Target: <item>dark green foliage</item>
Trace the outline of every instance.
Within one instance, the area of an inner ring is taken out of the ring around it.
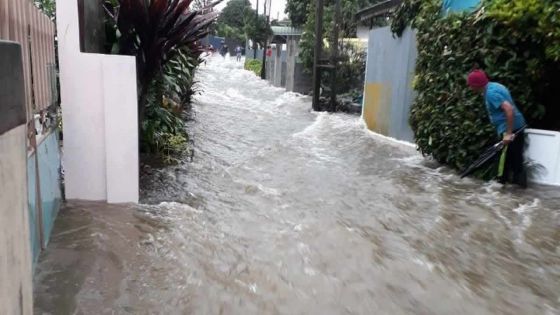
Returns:
[[[516,20],[521,24],[506,23],[495,18],[495,11],[508,8],[496,6],[489,10],[484,8],[472,14],[453,14],[447,17],[441,17],[441,0],[408,0],[398,12],[393,21],[393,31],[399,34],[413,17],[412,24],[418,31],[418,56],[414,86],[418,93],[411,111],[410,121],[419,148],[423,154],[431,155],[439,161],[459,169],[475,160],[483,149],[497,138],[494,127],[490,125],[482,96],[472,93],[466,85],[466,75],[476,65],[485,70],[493,81],[497,81],[509,87],[518,106],[525,115],[532,127],[546,127],[543,118],[556,104],[556,98],[549,98],[545,92],[559,89],[551,84],[558,81],[559,65],[546,58],[546,49],[541,39],[524,35],[529,21]],[[542,78],[552,78],[548,82]]]
[[[341,9],[342,21],[340,29],[340,38],[352,38],[356,36],[357,25],[356,14],[359,10],[383,1],[384,0],[341,0]],[[307,72],[312,72],[314,51],[315,33],[315,3],[313,0],[307,7],[308,10],[305,24],[304,25],[304,33],[300,45],[301,49],[300,54],[301,59]],[[332,36],[334,28],[334,0],[325,1],[323,21],[323,32],[324,42],[327,43],[331,41],[330,36]],[[328,51],[325,51],[325,56],[328,56]]]
[[[363,91],[364,81],[365,77],[366,59],[367,56],[365,51],[361,46],[361,41],[344,41],[339,44],[339,61],[337,66],[336,77],[337,94],[342,94],[359,91],[361,94]],[[326,72],[323,76],[323,84],[326,88],[330,88],[333,72]]]
[[[163,74],[155,78],[148,89],[146,114],[141,126],[141,151],[161,157],[165,164],[176,163],[181,155],[188,152],[188,139],[183,112],[190,103],[192,95],[196,92],[194,87],[195,83],[194,79],[195,71],[200,63],[199,59],[192,56],[187,49],[183,48],[178,50],[174,57],[164,67]]]
[[[263,47],[270,36],[272,36],[272,30],[267,22],[267,18],[263,15],[259,15],[258,18],[253,13],[246,18],[246,23],[244,29],[243,29],[246,35],[246,39],[250,39],[257,43]]]
[[[345,93],[354,90],[362,90],[364,85],[367,55],[364,48],[358,47],[356,42],[353,43],[349,42],[343,42],[340,46],[339,50],[340,58],[337,75],[339,91]]]
[[[222,11],[217,21],[217,26],[216,31],[219,36],[229,38],[238,41],[244,41],[246,36],[244,29],[249,16],[254,16],[254,10],[252,10],[250,0],[231,0]]]
[[[160,76],[151,83],[148,88],[146,114],[145,118],[141,126],[142,135],[141,140],[142,151],[147,152],[159,152],[158,148],[162,146],[165,135],[180,135],[185,134],[184,123],[180,116],[175,114],[171,108],[167,108],[163,106],[163,102],[165,90],[164,78]]]
[[[287,0],[286,6],[285,13],[287,13],[293,26],[296,27],[301,27],[306,23],[307,19],[307,15],[309,11],[310,3],[313,1],[305,0]]]
[[[46,15],[52,20],[55,20],[56,10],[56,4],[55,0],[35,0],[34,2],[37,7]]]
[[[245,24],[245,16],[250,13],[251,8],[251,4],[249,0],[230,0],[225,8],[221,12],[217,22],[219,24],[224,24],[237,29],[242,29]]]
[[[272,29],[268,26],[266,17],[262,15],[257,16],[256,11],[252,9],[251,4],[248,0],[231,0],[221,13],[219,18],[218,18],[216,30],[218,36],[224,37],[235,40],[239,42],[245,41],[250,39],[262,45],[272,33]]]
[[[201,60],[191,54],[187,48],[183,48],[178,50],[174,57],[164,66],[164,90],[166,91],[165,96],[184,107],[190,103],[192,97],[195,93],[195,72],[201,61]]]

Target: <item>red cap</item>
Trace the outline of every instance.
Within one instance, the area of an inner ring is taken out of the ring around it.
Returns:
[[[485,72],[481,70],[474,70],[468,75],[467,82],[470,87],[477,88],[482,88],[486,86],[489,82],[489,80]]]

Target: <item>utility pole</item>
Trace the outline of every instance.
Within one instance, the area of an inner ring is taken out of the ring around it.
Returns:
[[[258,14],[259,8],[259,0],[257,0],[256,7],[255,13],[256,11],[255,20],[255,26],[259,25],[258,24],[259,18],[259,12]],[[257,51],[258,47],[257,43],[255,39],[253,39],[253,43],[254,57],[253,59],[257,59]]]
[[[269,39],[265,38],[263,50],[262,66],[261,71],[261,79],[266,79],[266,63],[267,55],[266,57],[267,52],[268,40]],[[265,13],[267,19],[266,26],[267,30],[270,26],[270,12],[271,0],[264,0],[264,15]],[[267,14],[267,4],[268,3],[269,11]]]
[[[335,22],[332,41],[331,62],[332,66],[333,66],[331,74],[331,98],[330,105],[332,110],[335,110],[337,105],[337,77],[339,41],[339,31],[341,20],[341,13],[340,0],[335,0]]]
[[[314,55],[313,78],[313,98],[312,107],[314,111],[319,111],[321,106],[320,105],[320,95],[321,79],[320,60],[322,53],[323,22],[323,0],[316,0],[316,10],[315,33],[315,44]]]

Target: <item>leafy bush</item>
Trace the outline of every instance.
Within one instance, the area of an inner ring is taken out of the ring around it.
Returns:
[[[178,50],[174,57],[165,65],[163,72],[165,96],[177,103],[184,109],[185,106],[190,103],[192,96],[197,92],[195,86],[195,73],[197,68],[201,62],[199,58],[189,52],[188,48],[183,48]]]
[[[161,157],[163,162],[167,164],[173,164],[178,162],[180,157],[189,152],[188,145],[188,137],[183,114],[195,91],[194,86],[194,77],[196,68],[200,64],[200,60],[191,56],[186,48],[182,48],[165,66],[163,74],[155,78],[148,89],[146,114],[141,127],[141,151],[150,154]]]
[[[153,81],[148,90],[146,112],[140,128],[141,134],[141,151],[156,156],[161,156],[164,163],[173,163],[178,161],[178,158],[188,151],[188,135],[186,131],[185,121],[181,116],[181,109],[177,107],[173,101],[164,96],[165,92],[165,86],[164,79],[160,77]]]
[[[40,10],[52,20],[56,19],[55,18],[56,12],[56,4],[55,0],[35,0],[34,3]]]
[[[417,29],[418,55],[414,85],[418,93],[411,111],[410,121],[420,151],[424,154],[431,155],[439,161],[460,169],[477,158],[482,149],[496,139],[495,129],[490,125],[482,98],[470,91],[466,85],[466,75],[476,64],[485,70],[492,80],[501,82],[510,88],[518,106],[533,127],[551,127],[554,122],[545,118],[554,112],[557,118],[556,99],[551,93],[558,82],[560,68],[555,59],[553,42],[543,41],[544,33],[539,36],[526,34],[535,21],[543,19],[539,12],[548,12],[548,9],[531,10],[517,14],[519,4],[526,1],[487,1],[488,7],[483,7],[473,14],[453,14],[447,17],[441,17],[441,0],[406,0],[396,14],[392,30],[398,34],[410,23]],[[529,0],[526,4],[540,2],[550,4],[554,1]]]
[[[248,70],[254,72],[257,76],[261,76],[260,75],[262,67],[262,62],[261,60],[253,59],[249,59],[245,61],[245,65],[244,66],[245,70]]]
[[[337,87],[339,93],[345,93],[357,90],[363,90],[366,66],[366,59],[367,55],[364,49],[359,46],[356,42],[351,42],[345,41],[339,45],[339,62],[336,75],[337,75]]]

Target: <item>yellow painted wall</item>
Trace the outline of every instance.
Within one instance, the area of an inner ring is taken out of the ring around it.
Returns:
[[[365,120],[368,129],[385,135],[389,135],[390,119],[391,112],[390,105],[390,96],[391,94],[390,87],[384,85],[380,83],[366,83],[364,97],[363,119]]]

